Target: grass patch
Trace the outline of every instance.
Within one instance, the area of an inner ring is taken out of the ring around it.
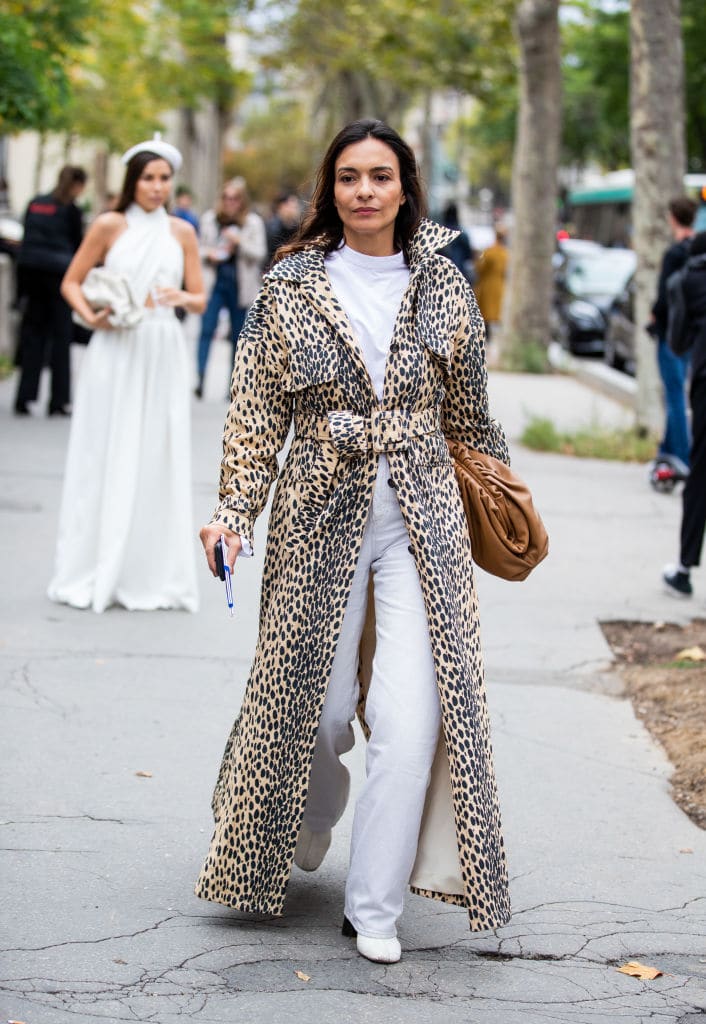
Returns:
[[[520,440],[522,444],[533,450],[553,452],[579,457],[632,462],[647,462],[654,457],[655,441],[653,437],[646,437],[632,429],[612,429],[594,425],[572,432],[563,432],[558,430],[553,421],[544,417],[533,417],[526,426]]]
[[[9,356],[0,354],[0,380],[4,380],[11,376],[15,369],[14,362]]]
[[[500,352],[498,369],[508,372],[515,372],[537,374],[544,374],[551,371],[546,348],[541,343],[534,341],[505,341]]]

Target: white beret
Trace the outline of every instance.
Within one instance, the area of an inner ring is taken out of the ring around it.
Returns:
[[[162,140],[160,133],[155,133],[153,139],[141,142],[133,146],[124,153],[121,158],[121,162],[125,165],[136,155],[141,152],[151,152],[166,160],[175,172],[179,170],[182,164],[182,156],[179,150],[174,146]]]

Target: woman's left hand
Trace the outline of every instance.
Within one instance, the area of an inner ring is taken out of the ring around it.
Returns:
[[[170,287],[160,287],[155,289],[155,299],[160,306],[187,308],[189,300],[189,293],[181,289]]]

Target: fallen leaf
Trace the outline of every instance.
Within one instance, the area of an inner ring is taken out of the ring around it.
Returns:
[[[662,975],[663,972],[655,968],[642,964],[637,961],[631,961],[617,968],[618,972],[622,973],[645,980],[652,980]]]
[[[682,854],[693,854],[693,848],[682,848],[678,851]]]
[[[113,962],[117,964],[126,965],[127,963],[126,961],[120,958],[114,958]]]
[[[294,973],[301,981],[306,982],[311,981],[311,977],[299,970],[295,970]]]
[[[153,778],[153,772],[143,770],[139,770],[135,772],[135,776],[146,778]]]
[[[677,661],[706,661],[706,652],[699,646],[695,646],[684,649],[675,655],[674,660]]]

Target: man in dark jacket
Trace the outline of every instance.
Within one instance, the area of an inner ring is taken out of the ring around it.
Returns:
[[[72,334],[71,311],[60,293],[61,281],[82,239],[82,213],[74,201],[85,187],[86,173],[81,167],[66,166],[61,170],[56,188],[51,193],[36,196],[30,201],[25,215],[23,240],[18,256],[18,289],[25,306],[21,324],[18,357],[21,374],[15,401],[15,414],[29,415],[28,404],[38,397],[41,370],[46,360],[51,368],[51,391],[48,414],[67,415],[70,398],[70,345]]]
[[[669,344],[677,356],[691,355],[690,401],[692,416],[692,440],[690,471],[683,493],[683,507],[680,536],[680,556],[678,565],[665,568],[663,579],[669,593],[681,597],[689,597],[693,593],[689,570],[699,564],[706,525],[706,231],[692,238],[689,257],[683,270],[671,279],[670,290],[679,288],[680,294],[673,299],[671,305],[680,307],[680,327],[670,316]]]
[[[276,251],[279,247],[288,243],[296,233],[301,221],[301,202],[297,194],[292,191],[281,191],[274,201],[274,211],[272,216],[266,223],[266,229],[268,252],[266,263],[266,270],[270,267]]]
[[[654,332],[658,340],[657,356],[660,374],[663,383],[666,412],[665,434],[659,448],[658,456],[670,455],[677,456],[685,465],[689,466],[689,435],[686,411],[685,387],[688,370],[688,357],[674,355],[667,344],[668,301],[667,282],[670,276],[684,265],[689,253],[689,246],[694,232],[692,227],[696,211],[696,204],[685,195],[671,200],[668,207],[668,219],[674,242],[664,253],[658,283],[658,294],[652,309]]]

